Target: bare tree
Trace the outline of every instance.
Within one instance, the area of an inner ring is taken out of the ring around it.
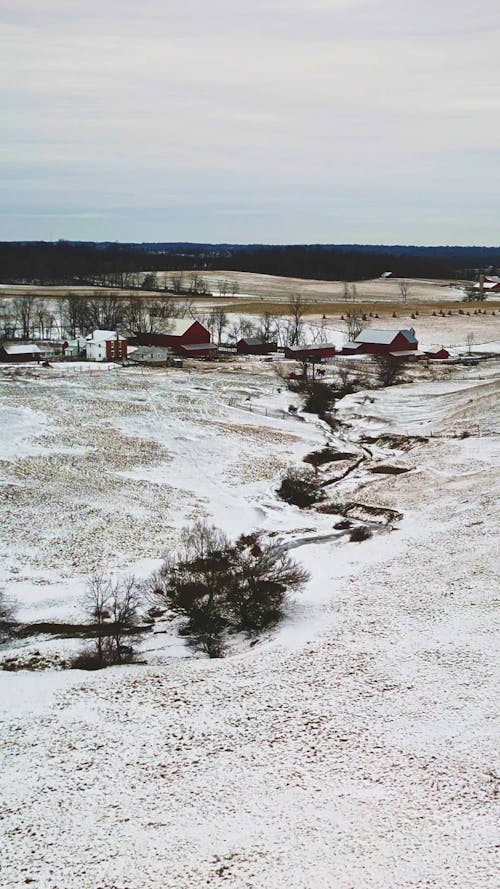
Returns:
[[[409,281],[405,279],[401,279],[399,282],[399,290],[402,298],[402,302],[406,304],[409,290],[411,285]]]
[[[22,329],[22,338],[28,340],[31,336],[33,332],[32,327],[32,319],[35,306],[35,296],[32,294],[25,294],[24,296],[17,298],[13,301],[14,310],[16,317],[20,324]]]
[[[182,293],[184,290],[184,284],[182,272],[178,273],[172,275],[171,281],[172,285],[172,289],[174,293]]]
[[[66,316],[65,325],[71,338],[75,338],[78,335],[86,335],[92,328],[92,321],[89,309],[89,301],[85,298],[76,294],[68,294],[66,305]]]
[[[289,325],[285,318],[277,316],[275,320],[275,333],[277,341],[279,346],[283,347],[288,345],[288,339]]]
[[[124,641],[126,636],[130,644],[130,631],[136,626],[140,601],[140,596],[138,586],[134,576],[130,575],[112,584],[110,588],[109,606],[112,620],[112,656],[114,662],[121,663],[125,660],[130,660],[133,650],[131,644],[125,645]]]
[[[109,608],[111,596],[111,589],[109,580],[99,571],[94,571],[89,577],[87,581],[87,587],[84,599],[84,605],[88,614],[94,622],[96,630],[96,651],[99,662],[103,665],[105,658],[105,641],[107,636],[106,627],[106,623],[109,619],[110,615]]]
[[[266,312],[259,318],[259,335],[266,343],[276,336],[276,317],[267,312]]]
[[[469,332],[466,336],[466,344],[469,356],[470,355],[472,354],[472,346],[474,342],[475,336],[473,332]]]
[[[190,277],[188,288],[189,292],[198,295],[203,295],[207,293],[207,285],[205,279],[196,272],[193,272]]]
[[[320,345],[327,343],[326,320],[324,315],[320,323],[320,324],[311,328],[312,343]]]
[[[38,334],[41,339],[44,339],[45,329],[46,304],[43,299],[37,299],[34,306],[34,315],[37,321]]]
[[[305,305],[303,298],[300,294],[294,294],[291,298],[289,306],[290,310],[291,319],[288,333],[289,337],[289,345],[299,345],[302,339],[303,330],[304,324],[303,320]]]
[[[84,604],[89,615],[93,621],[96,634],[96,658],[100,666],[104,666],[130,660],[133,653],[131,645],[124,645],[124,639],[136,625],[140,600],[138,586],[134,577],[130,576],[120,580],[113,581],[100,571],[95,571],[88,578]]]
[[[363,319],[363,315],[352,306],[348,312],[344,316],[344,317],[348,339],[351,341],[356,339],[356,338],[367,325],[367,322]]]
[[[228,322],[228,317],[222,308],[214,308],[210,314],[210,328],[214,339],[220,347],[223,332]]]
[[[217,285],[219,296],[222,297],[226,295],[228,291],[230,286],[228,281],[222,279],[217,281]]]

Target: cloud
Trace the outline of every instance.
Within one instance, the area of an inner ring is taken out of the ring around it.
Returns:
[[[95,237],[126,237],[103,227],[115,224],[141,238],[160,238],[161,206],[174,239],[176,219],[184,237],[227,241],[230,228],[222,221],[240,215],[242,240],[296,240],[350,240],[360,214],[368,241],[406,241],[416,226],[407,214],[423,200],[433,224],[418,219],[419,241],[428,242],[431,229],[439,241],[473,240],[498,241],[494,194],[497,180],[495,153],[500,147],[499,105],[498,8],[496,0],[479,0],[472,16],[462,0],[403,5],[397,0],[219,0],[184,0],[183,4],[130,0],[91,0],[81,5],[63,0],[15,0],[2,8],[5,39],[0,61],[0,76],[7,85],[1,105],[4,135],[0,154],[9,179],[2,185],[2,201],[13,214],[31,206],[43,237],[43,208],[51,222],[59,212],[64,236],[68,220],[97,213]],[[0,237],[24,237],[19,222],[9,230],[3,222]]]

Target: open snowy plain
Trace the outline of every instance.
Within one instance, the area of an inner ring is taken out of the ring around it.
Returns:
[[[5,372],[1,379],[1,582],[23,621],[80,620],[86,574],[96,565],[145,577],[177,541],[181,526],[203,514],[233,535],[258,527],[277,534],[312,573],[307,588],[290,601],[285,621],[252,647],[240,639],[223,661],[194,657],[183,641],[165,630],[146,636],[141,649],[148,664],[87,673],[63,670],[0,672],[2,846],[0,884],[13,889],[30,884],[43,889],[193,889],[204,886],[244,889],[389,889],[497,887],[498,743],[495,607],[497,603],[498,369],[495,364],[454,370],[445,378],[348,396],[339,405],[344,443],[371,456],[334,489],[351,500],[400,510],[404,517],[357,544],[332,529],[337,517],[287,506],[276,498],[275,488],[286,467],[333,437],[312,415],[299,420],[286,412],[292,397],[267,365],[246,363],[190,371],[39,369]],[[68,642],[42,637],[14,643],[8,653],[36,650],[63,655]],[[369,467],[389,459],[411,470],[400,475],[374,475]]]

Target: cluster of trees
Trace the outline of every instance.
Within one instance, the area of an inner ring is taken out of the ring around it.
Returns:
[[[398,277],[476,278],[479,271],[493,271],[500,266],[500,249],[488,247],[438,247],[346,245],[250,245],[165,243],[147,244],[129,244],[57,241],[53,242],[0,242],[0,275],[2,281],[51,284],[101,283],[105,286],[144,286],[144,272],[155,274],[156,270],[208,271],[222,269],[295,277],[352,281],[377,277],[389,269]],[[183,288],[173,292],[187,292]]]
[[[26,294],[10,301],[4,300],[0,314],[0,337],[7,339],[21,338],[27,340],[36,338],[47,339],[82,336],[96,329],[114,330],[118,328],[129,329],[137,333],[154,333],[163,328],[167,319],[193,313],[191,303],[180,303],[169,300],[147,300],[137,297],[123,298],[111,292],[105,292],[96,297],[86,297],[75,294],[68,294],[49,299],[40,298],[34,294]]]
[[[242,535],[233,543],[220,529],[201,520],[183,530],[179,548],[165,559],[160,569],[151,579],[149,585],[139,584],[133,576],[116,579],[108,577],[101,571],[95,571],[89,576],[82,604],[89,623],[86,627],[92,641],[69,662],[72,668],[92,670],[135,661],[137,639],[140,631],[145,629],[142,613],[145,605],[154,601],[156,614],[162,614],[167,608],[170,617],[178,617],[183,621],[182,634],[188,636],[191,644],[211,657],[222,657],[225,651],[228,635],[239,632],[254,636],[277,622],[283,615],[287,591],[299,590],[310,577],[282,548],[259,532]],[[15,625],[13,609],[0,589],[0,642],[6,641]]]
[[[293,296],[289,305],[290,316],[282,316],[265,313],[254,320],[242,317],[231,319],[223,308],[217,307],[205,312],[195,309],[191,299],[179,301],[131,296],[125,298],[112,291],[104,291],[98,295],[91,297],[68,293],[52,298],[42,298],[31,292],[2,303],[0,309],[0,338],[47,339],[82,336],[95,329],[128,329],[135,333],[153,333],[165,330],[168,319],[183,316],[192,316],[207,327],[213,340],[219,345],[223,342],[234,343],[243,337],[257,336],[267,341],[276,340],[280,346],[302,343],[304,336],[304,318],[305,304],[300,296]],[[326,342],[326,319],[312,333],[313,342]],[[224,281],[218,285],[223,289]]]
[[[204,522],[198,522],[183,531],[180,548],[166,559],[153,581],[152,592],[157,602],[185,619],[184,631],[194,645],[212,657],[223,655],[227,633],[242,632],[254,635],[278,621],[282,615],[287,591],[299,589],[308,579],[308,575],[283,549],[267,540],[258,532],[240,536],[233,544],[222,531]]]
[[[479,287],[474,283],[471,283],[463,286],[464,295],[463,300],[465,302],[474,302],[478,301],[480,302],[486,300],[487,292],[483,289]]]

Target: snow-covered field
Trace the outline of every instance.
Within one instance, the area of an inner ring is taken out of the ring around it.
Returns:
[[[297,544],[293,554],[312,572],[308,587],[291,601],[283,624],[253,647],[239,646],[224,661],[190,657],[181,641],[160,634],[144,643],[149,665],[99,671],[0,672],[2,842],[2,885],[16,889],[28,883],[47,889],[193,889],[207,885],[246,889],[392,889],[396,887],[492,887],[497,885],[498,749],[496,642],[495,634],[498,428],[498,369],[493,365],[454,370],[444,379],[349,396],[338,406],[354,448],[363,434],[397,433],[426,436],[404,447],[371,445],[374,458],[388,455],[412,469],[401,476],[380,476],[363,469],[339,488],[363,503],[385,505],[403,512],[402,522],[358,545],[332,533],[335,516],[299,511],[278,501],[273,490],[285,467],[324,442],[327,432],[312,416],[304,423],[286,413],[291,397],[266,365],[247,363],[192,372],[123,370],[93,374],[53,370],[7,371],[0,381],[0,408],[4,431],[0,461],[2,582],[23,620],[79,619],[85,575],[96,564],[145,576],[178,538],[180,528],[196,516],[207,515],[233,535],[258,526]]]

